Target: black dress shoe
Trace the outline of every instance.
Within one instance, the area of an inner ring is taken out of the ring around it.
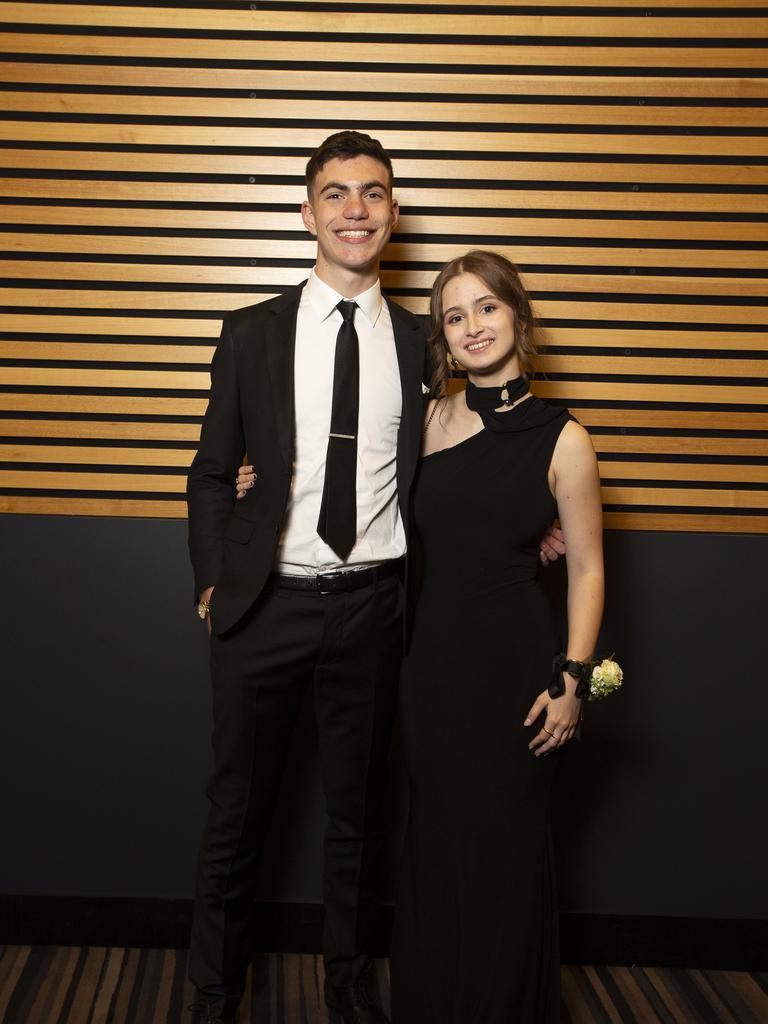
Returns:
[[[356,985],[348,988],[338,987],[325,982],[325,999],[329,1012],[329,1024],[389,1024],[388,1018],[374,1003],[363,980]]]
[[[218,999],[213,1001],[205,1000],[197,1001],[188,1008],[192,1013],[190,1024],[235,1024],[236,1009],[225,999]]]

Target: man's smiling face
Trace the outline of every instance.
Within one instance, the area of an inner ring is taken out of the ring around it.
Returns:
[[[392,198],[390,176],[384,165],[369,156],[359,156],[344,160],[335,157],[323,167],[315,179],[311,197],[302,204],[302,219],[307,229],[318,239],[317,273],[323,280],[342,294],[352,285],[369,287],[377,279],[381,253],[398,221],[398,203]]]

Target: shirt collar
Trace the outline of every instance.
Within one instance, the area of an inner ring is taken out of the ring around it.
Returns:
[[[338,293],[318,277],[313,270],[310,274],[304,291],[312,306],[321,321],[326,320],[345,297]],[[380,283],[378,279],[369,289],[359,295],[353,297],[353,301],[358,305],[359,309],[371,326],[375,326],[381,311],[383,301]]]

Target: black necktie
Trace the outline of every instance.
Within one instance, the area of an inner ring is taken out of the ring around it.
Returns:
[[[342,300],[337,307],[344,318],[336,339],[331,423],[327,451],[324,484],[317,530],[319,535],[343,561],[348,557],[356,542],[356,480],[359,391],[359,362],[358,337],[354,325],[355,301]]]

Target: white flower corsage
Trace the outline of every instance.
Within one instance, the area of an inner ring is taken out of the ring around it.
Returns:
[[[619,664],[610,656],[594,666],[590,678],[588,700],[600,699],[610,695],[622,685],[623,677],[623,672]]]
[[[551,681],[547,691],[553,699],[561,697],[565,693],[564,672],[578,680],[574,694],[578,699],[594,700],[606,697],[622,684],[623,674],[621,667],[613,659],[613,655],[597,664],[591,661],[582,662],[567,658],[564,652],[560,652],[553,660]]]

